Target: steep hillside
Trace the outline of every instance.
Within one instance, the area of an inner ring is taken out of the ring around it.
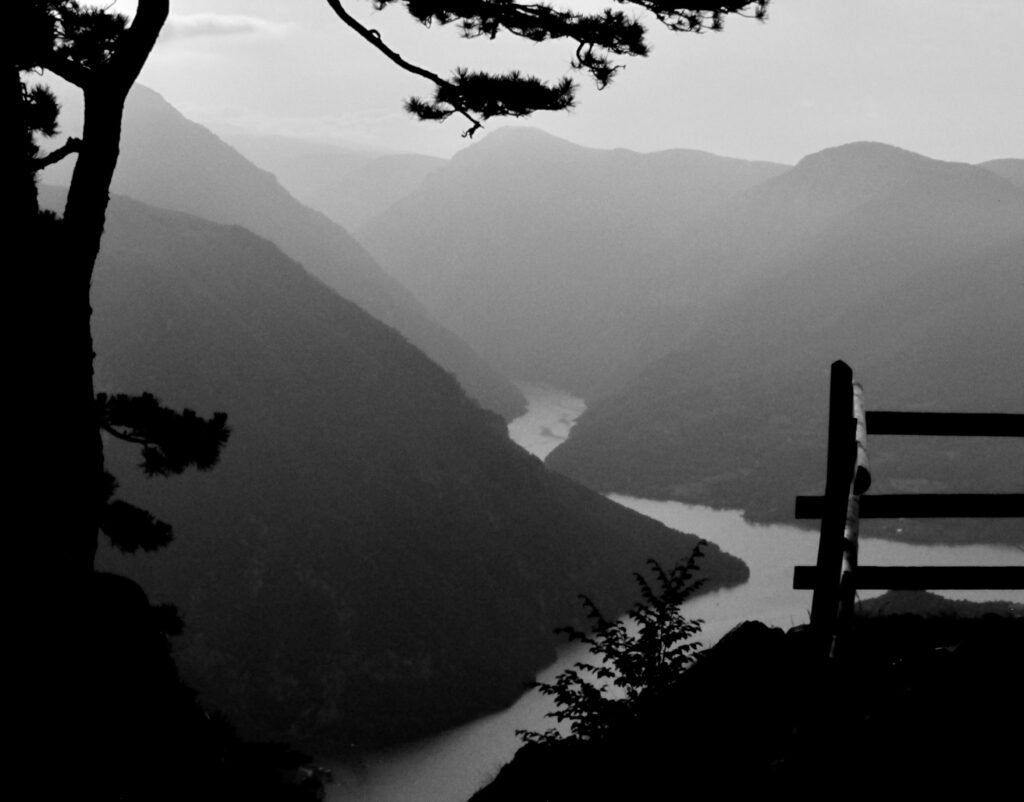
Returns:
[[[630,573],[650,555],[673,560],[694,542],[552,473],[508,440],[502,418],[469,402],[454,380],[393,331],[333,293],[270,243],[243,230],[115,198],[93,287],[98,388],[110,391],[153,391],[168,405],[228,413],[232,435],[221,462],[212,472],[146,480],[135,466],[139,455],[108,442],[108,462],[121,480],[125,496],[175,525],[175,543],[152,556],[101,555],[102,564],[137,577],[154,600],[177,603],[187,626],[177,654],[186,678],[249,735],[298,743],[315,750],[398,741],[435,731],[512,701],[535,670],[554,656],[552,628],[577,616],[576,593],[587,591],[612,610],[630,599]],[[744,580],[745,566],[713,549],[706,566],[713,584]]]
[[[728,217],[727,204],[736,194],[786,169],[781,165],[747,162],[694,151],[675,150],[649,154],[584,148],[529,128],[504,128],[454,156],[447,166],[428,176],[420,188],[356,233],[383,266],[408,286],[440,320],[509,375],[525,380],[542,380],[588,395],[664,352],[688,323],[692,308],[722,283],[716,257],[720,242],[705,229],[716,214]],[[672,236],[680,231],[685,242],[677,247]]]
[[[428,174],[438,169],[446,163],[445,159],[417,154],[382,153],[344,149],[326,143],[310,142],[284,137],[224,133],[225,140],[256,165],[274,174],[288,192],[304,204],[323,213],[348,231],[354,231],[416,189]]]
[[[160,207],[188,212],[216,222],[241,225],[271,241],[333,289],[399,331],[440,365],[455,374],[470,394],[486,406],[510,418],[523,409],[522,395],[450,332],[433,320],[401,284],[381,270],[365,250],[345,231],[322,214],[304,206],[287,193],[273,176],[259,169],[207,129],[186,119],[151,89],[135,85],[126,104],[120,156],[111,190]],[[43,180],[54,182],[69,175],[70,164],[67,160]],[[69,121],[64,124],[68,131],[74,131],[74,98],[62,99]]]
[[[829,363],[845,358],[864,385],[869,408],[1024,412],[1024,329],[1019,322],[1024,303],[1024,193],[983,169],[931,161],[893,148],[855,145],[811,157],[791,172],[757,188],[750,196],[768,210],[753,230],[776,231],[771,247],[765,249],[765,280],[751,282],[715,308],[679,349],[653,366],[618,396],[593,403],[579,422],[570,441],[550,455],[549,464],[598,488],[741,508],[758,520],[790,520],[793,495],[821,491],[824,475],[824,441]],[[880,439],[871,442],[877,492],[1019,491],[1024,469],[1024,445],[1014,441]],[[1016,527],[992,523],[967,525],[961,522],[930,533],[949,539],[999,539],[1012,536]],[[921,528],[895,521],[886,532],[911,537]]]

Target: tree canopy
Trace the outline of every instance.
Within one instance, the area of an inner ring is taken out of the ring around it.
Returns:
[[[378,11],[399,4],[418,22],[426,27],[456,25],[462,37],[494,39],[506,34],[537,42],[564,40],[571,51],[569,70],[588,74],[599,88],[605,88],[622,68],[620,57],[646,56],[649,52],[645,28],[637,16],[607,8],[595,14],[557,8],[545,2],[522,3],[511,0],[371,0]],[[514,69],[497,74],[457,66],[448,78],[405,60],[384,42],[379,32],[358,21],[338,0],[326,0],[331,9],[347,25],[400,67],[435,84],[433,98],[412,97],[406,101],[405,110],[422,120],[442,121],[458,113],[471,123],[464,136],[471,136],[491,117],[523,117],[540,110],[557,111],[573,107],[578,86],[568,74],[550,82]],[[647,12],[672,31],[695,33],[721,30],[728,15],[765,19],[769,0],[711,3],[675,2],[671,0],[618,0],[620,5],[633,5],[638,12]]]

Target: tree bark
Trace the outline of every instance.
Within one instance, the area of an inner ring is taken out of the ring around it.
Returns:
[[[29,545],[29,558],[9,563],[25,570],[15,626],[14,730],[27,752],[17,763],[32,780],[67,787],[100,768],[115,770],[119,744],[134,736],[103,724],[112,704],[130,704],[130,700],[97,693],[98,679],[117,677],[124,667],[115,664],[116,656],[102,652],[102,634],[118,623],[98,618],[96,612],[94,562],[98,540],[100,515],[106,502],[103,449],[94,394],[90,286],[103,232],[111,182],[117,162],[124,103],[157,38],[168,13],[168,0],[140,0],[135,20],[118,41],[115,53],[103,64],[90,70],[50,53],[44,66],[81,87],[85,97],[85,126],[62,224],[37,214],[35,183],[27,148],[9,151],[15,172],[29,170],[28,181],[11,182],[5,192],[14,203],[16,261],[11,265],[9,302],[20,323],[10,337],[9,446],[13,452],[12,511],[12,535]],[[25,146],[19,73],[16,97],[13,82],[3,98],[17,112],[4,127],[5,135]],[[19,124],[22,138],[10,127]]]
[[[46,369],[55,385],[47,395],[62,409],[46,419],[57,422],[58,436],[63,440],[61,469],[68,479],[61,483],[67,489],[52,521],[56,567],[62,578],[74,587],[92,572],[98,541],[98,524],[105,500],[102,443],[95,409],[90,290],[91,280],[102,239],[111,181],[117,164],[124,103],[157,38],[168,13],[169,0],[140,0],[135,19],[123,36],[108,63],[84,76],[76,75],[84,95],[85,116],[82,140],[68,195],[60,238],[60,261],[52,267],[54,290],[58,295],[53,333],[65,346],[53,350],[52,362]]]

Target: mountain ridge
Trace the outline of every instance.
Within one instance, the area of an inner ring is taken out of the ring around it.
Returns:
[[[665,231],[677,228],[699,233],[713,207],[723,206],[736,193],[786,168],[682,150],[648,154],[588,149],[530,129],[503,129],[457,154],[446,167],[431,174],[418,189],[356,233],[381,264],[413,290],[428,309],[509,375],[525,381],[545,381],[590,395],[613,374],[660,352],[662,342],[672,339],[684,313],[710,282],[706,272],[693,272],[693,281],[669,293],[678,275],[679,250],[665,251]],[[698,240],[684,256],[688,262],[715,252],[716,242]]]
[[[579,420],[572,439],[551,453],[550,464],[598,488],[744,509],[754,520],[789,521],[793,495],[819,492],[824,470],[824,435],[828,365],[836,358],[846,359],[865,386],[870,404],[891,408],[1016,412],[1024,395],[1024,372],[1017,354],[1024,352],[1024,335],[1017,321],[1024,304],[1024,192],[983,167],[939,162],[884,146],[852,147],[810,163],[823,176],[848,156],[855,156],[849,182],[833,181],[815,195],[797,168],[752,190],[750,196],[775,199],[758,219],[749,205],[750,237],[760,244],[743,255],[751,268],[745,282],[715,306],[676,348],[617,396],[596,400]],[[1024,469],[1024,457],[1013,443],[976,444],[962,438],[942,450],[909,440],[897,447],[886,439],[872,444],[880,491],[930,488],[931,492],[954,492],[968,476],[976,491],[1019,491],[1004,475],[1019,476]],[[948,541],[1013,539],[1009,523],[978,527],[900,522],[881,530],[887,536],[940,538]],[[876,168],[899,180],[864,189],[857,161],[874,153],[884,156]],[[843,212],[837,216],[828,208],[831,194]],[[913,168],[893,171],[892,158]],[[614,432],[629,432],[632,444]]]
[[[255,166],[211,131],[183,116],[154,91],[137,84],[128,96],[122,133],[121,153],[111,190],[165,208],[192,213],[219,223],[238,224],[272,240],[313,275],[390,326],[398,328],[415,345],[459,377],[474,397],[507,417],[520,413],[524,403],[520,393],[451,333],[431,318],[405,287],[380,268],[354,238],[322,214],[302,205],[286,192],[274,175]],[[70,163],[61,163],[58,171],[43,173],[44,181],[69,175]],[[61,100],[72,120],[76,114],[73,102]]]
[[[236,132],[225,132],[222,138],[256,165],[274,174],[286,189],[302,203],[326,215],[347,231],[353,231],[411,191],[433,170],[446,163],[445,159],[418,154],[348,149],[330,144],[272,135],[247,135]]]

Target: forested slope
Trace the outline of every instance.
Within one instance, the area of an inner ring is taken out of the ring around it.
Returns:
[[[207,473],[146,480],[134,465],[137,455],[108,442],[108,462],[122,483],[123,495],[176,526],[173,545],[150,556],[101,555],[101,563],[137,577],[153,599],[179,604],[187,627],[177,652],[186,678],[249,735],[283,739],[315,749],[403,740],[448,726],[513,700],[536,669],[554,656],[553,628],[577,616],[576,593],[587,592],[613,609],[629,599],[631,573],[648,555],[673,560],[695,540],[643,518],[554,473],[510,442],[502,418],[471,403],[454,380],[394,332],[328,289],[270,243],[245,231],[123,200],[113,201],[93,290],[98,389],[113,392],[153,391],[169,405],[228,412],[232,435],[219,466]],[[745,566],[713,549],[706,565],[713,585],[743,580]]]
[[[521,394],[452,333],[436,322],[404,286],[382,270],[349,233],[320,213],[297,202],[272,175],[256,167],[209,130],[185,118],[156,92],[137,84],[129,94],[122,133],[121,152],[111,191],[164,208],[191,213],[215,222],[241,225],[275,243],[283,252],[344,297],[406,336],[410,341],[447,370],[455,374],[470,394],[484,405],[510,418],[525,408]],[[44,174],[44,180],[54,182],[68,175],[73,160],[67,160]],[[64,103],[70,121],[75,119],[75,99],[70,96]],[[74,130],[74,122],[67,123],[70,132]]]
[[[886,146],[863,143],[820,153],[751,192],[751,201],[766,210],[750,224],[765,232],[765,276],[725,300],[674,352],[651,367],[621,393],[590,405],[569,441],[552,454],[548,463],[598,488],[740,508],[757,520],[791,520],[793,496],[823,489],[829,363],[844,358],[864,386],[869,409],[1024,412],[1024,325],[1024,192],[982,168],[934,161]],[[1019,492],[1024,469],[1024,445],[1014,440],[872,438],[873,492]],[[929,526],[930,536],[953,540],[1007,539],[1018,530],[1010,522]],[[893,521],[886,533],[914,537],[921,527]]]

